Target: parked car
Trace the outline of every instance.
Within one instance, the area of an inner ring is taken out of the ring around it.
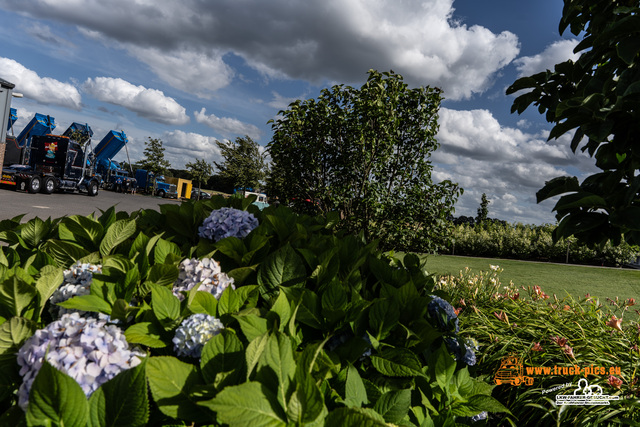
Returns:
[[[211,194],[205,192],[198,189],[193,189],[190,198],[193,200],[211,199]],[[200,194],[199,198],[198,194]]]

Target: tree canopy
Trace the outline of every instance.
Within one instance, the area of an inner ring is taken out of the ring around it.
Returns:
[[[298,202],[298,209],[311,207],[322,212],[338,211],[344,228],[354,231],[362,231],[367,239],[380,239],[385,246],[400,249],[435,250],[448,231],[449,223],[446,219],[462,190],[449,180],[435,185],[431,179],[430,153],[437,148],[438,112],[442,97],[440,89],[425,87],[409,89],[399,74],[370,70],[367,82],[359,89],[342,85],[323,90],[318,98],[290,103],[288,110],[280,112],[281,118],[271,122],[274,134],[268,148],[272,163],[269,185],[270,193],[288,204]]]
[[[140,168],[149,171],[151,171],[157,175],[160,174],[165,174],[170,166],[170,162],[164,158],[164,149],[162,140],[149,137],[147,141],[145,141],[144,159],[139,162]]]
[[[617,243],[623,237],[631,244],[640,244],[640,176],[636,173],[640,168],[640,0],[565,0],[559,30],[562,35],[566,29],[583,38],[573,51],[582,53],[576,63],[571,60],[555,65],[554,69],[519,79],[507,89],[507,94],[519,93],[512,106],[512,112],[521,113],[533,104],[545,115],[547,121],[554,124],[549,140],[573,131],[571,149],[575,152],[579,147],[595,158],[596,166],[603,171],[587,177],[580,184],[577,177],[560,177],[549,181],[537,194],[538,202],[562,194],[554,208],[559,223],[555,234],[556,238],[573,235],[588,243],[603,243],[610,239]]]
[[[187,163],[185,166],[189,172],[192,179],[198,182],[198,188],[200,191],[202,182],[206,182],[211,176],[213,172],[213,166],[204,159],[198,159],[194,162]]]
[[[232,182],[234,188],[255,188],[260,186],[266,175],[266,167],[264,154],[260,152],[259,144],[252,140],[249,136],[235,138],[237,139],[233,142],[229,141],[215,141],[219,148],[224,159],[223,163],[213,162],[219,171],[218,175],[224,180],[228,180]]]

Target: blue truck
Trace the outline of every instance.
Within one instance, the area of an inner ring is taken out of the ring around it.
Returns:
[[[123,131],[119,131],[110,130],[93,151],[96,161],[96,172],[101,175],[103,180],[102,186],[105,190],[109,190],[121,192],[130,189],[137,188],[136,179],[126,170],[120,167],[119,163],[113,159],[128,142],[127,135]]]
[[[155,175],[152,171],[148,171],[144,169],[137,169],[136,171],[135,178],[137,182],[137,187],[139,191],[165,198],[178,198],[177,186],[174,184],[170,184],[164,181],[164,176],[160,175]]]
[[[16,164],[29,165],[29,160],[32,138],[36,136],[51,134],[56,126],[54,118],[45,114],[36,113],[32,119],[16,138],[6,145],[4,161],[5,165]],[[9,121],[12,128],[12,120],[15,121],[11,116]],[[17,113],[15,117],[17,118]]]

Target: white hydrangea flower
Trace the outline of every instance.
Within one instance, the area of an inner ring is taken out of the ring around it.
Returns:
[[[181,291],[189,291],[198,285],[198,290],[210,293],[219,299],[225,289],[230,286],[235,290],[234,279],[230,278],[227,274],[223,273],[218,262],[210,258],[204,258],[200,260],[196,258],[182,260],[179,266],[180,271],[179,276],[174,285],[173,290],[173,294],[181,300],[185,299]]]
[[[179,356],[188,356],[198,358],[201,356],[202,348],[211,338],[219,333],[224,327],[220,320],[210,315],[202,313],[198,313],[191,316],[184,320],[177,329],[173,339],[174,349]]]
[[[17,355],[17,361],[23,381],[18,391],[19,405],[23,410],[27,410],[30,389],[46,357],[46,361],[78,382],[87,397],[88,397],[103,384],[113,378],[120,372],[134,367],[141,363],[141,357],[146,356],[143,352],[130,349],[123,332],[118,326],[109,324],[102,320],[81,317],[78,312],[63,315],[60,319],[39,330],[23,344]]]
[[[90,286],[92,282],[93,273],[102,273],[101,265],[77,262],[70,267],[70,269],[64,271],[64,282],[59,288],[55,290],[49,300],[50,302],[49,311],[54,319],[59,319],[62,315],[76,311],[72,309],[66,309],[57,305],[57,303],[65,301],[75,296],[88,295],[90,292]]]
[[[250,212],[225,207],[220,209],[212,211],[209,217],[205,219],[202,226],[198,229],[200,237],[207,238],[216,242],[222,239],[233,236],[241,239],[245,237],[255,228],[259,225],[257,220]]]

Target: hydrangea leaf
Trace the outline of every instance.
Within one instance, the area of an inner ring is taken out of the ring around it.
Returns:
[[[202,291],[197,290],[197,288],[193,288],[189,293],[189,310],[194,313],[205,313],[214,316],[216,315],[218,301],[215,296],[210,293]],[[191,298],[192,293],[193,297]]]
[[[384,350],[377,355],[371,356],[371,360],[374,367],[377,371],[384,375],[395,377],[407,377],[424,376],[421,370],[421,365],[420,361],[416,355],[408,349],[398,348],[390,348]]]
[[[32,335],[37,328],[37,325],[33,322],[27,319],[18,317],[14,317],[0,325],[0,358],[8,357],[15,360],[15,354],[23,342]]]
[[[82,389],[74,379],[53,367],[48,362],[44,361],[33,383],[29,398],[29,405],[26,415],[28,425],[46,425],[50,423],[54,425],[63,425],[67,427],[85,427],[89,419],[89,406],[85,395]]]
[[[264,350],[259,359],[257,368],[259,373],[264,369],[268,368],[272,370],[278,382],[277,387],[278,392],[277,397],[282,406],[285,407],[287,402],[286,396],[289,390],[289,385],[293,379],[296,367],[294,362],[292,345],[289,337],[280,333],[274,333],[268,337],[267,343]],[[269,384],[274,386],[276,384]]]
[[[182,255],[180,248],[174,243],[168,241],[164,239],[159,239],[154,249],[154,259],[156,264],[163,264],[168,255],[172,253],[178,255]]]
[[[254,314],[248,314],[246,315],[238,315],[232,316],[237,320],[244,335],[249,342],[253,341],[257,337],[266,333],[268,329],[267,324],[267,319],[263,317],[258,316]]]
[[[42,246],[43,251],[50,255],[60,266],[67,266],[72,264],[78,260],[90,254],[90,251],[79,245],[74,243],[52,239],[45,242]]]
[[[80,295],[58,303],[58,305],[64,308],[69,309],[94,312],[100,312],[110,314],[111,312],[111,305],[103,299],[95,295]]]
[[[347,368],[346,384],[345,389],[345,405],[352,407],[360,407],[368,402],[366,390],[362,379],[357,370],[353,365],[349,364]]]
[[[3,281],[0,285],[0,313],[3,317],[8,318],[15,316],[22,316],[26,310],[32,303],[38,292],[35,287],[21,280],[17,275],[13,275]]]
[[[234,332],[225,329],[206,343],[202,351],[201,362],[200,364],[203,376],[207,383],[213,383],[216,388],[220,389],[227,385],[234,385],[244,379],[246,365],[244,355],[244,347]],[[234,375],[218,375],[230,372]]]
[[[441,389],[446,392],[453,377],[456,366],[456,362],[447,350],[443,344],[438,351],[435,368],[435,374],[436,380]]]
[[[275,396],[259,382],[248,382],[237,386],[226,387],[214,399],[200,403],[216,412],[217,419],[220,423],[227,424],[231,427],[241,426],[264,427],[283,427],[287,425]]]
[[[151,357],[148,361],[146,371],[150,389],[153,397],[160,410],[166,415],[175,418],[198,422],[210,422],[214,415],[204,407],[197,405],[195,398],[191,395],[190,391],[198,386],[203,385],[202,379],[198,371],[197,367],[183,362],[173,357],[163,356],[161,357]]]
[[[289,420],[297,425],[307,425],[316,421],[320,417],[322,413],[327,411],[325,406],[323,397],[312,376],[298,371],[295,378],[296,388],[289,400],[287,408],[287,416]]]
[[[152,288],[152,305],[153,311],[156,317],[165,328],[166,329],[171,329],[175,324],[175,323],[180,316],[180,300],[168,289],[166,287],[154,285]]]
[[[280,286],[287,287],[302,283],[306,280],[306,271],[303,260],[288,243],[286,245],[269,255],[261,265],[258,270],[258,285],[260,285],[260,290],[263,295],[272,295]]]
[[[100,245],[100,252],[102,256],[109,255],[113,250],[117,246],[135,234],[137,227],[135,220],[122,219],[115,222],[108,228]]]
[[[325,421],[325,425],[335,427],[388,427],[383,417],[372,409],[368,408],[339,408],[331,412],[330,412]]]
[[[168,346],[165,342],[161,340],[161,332],[155,325],[150,322],[141,322],[133,325],[126,329],[125,335],[128,342],[134,344],[141,344],[153,348],[162,348]]]
[[[369,321],[372,333],[374,333],[377,340],[385,339],[391,331],[398,323],[400,316],[400,309],[395,299],[391,298],[392,299],[381,299],[373,303],[369,311]]]
[[[45,266],[40,270],[40,275],[35,284],[37,290],[40,297],[41,305],[41,311],[44,307],[45,303],[59,286],[64,282],[63,269],[51,266]]]
[[[149,417],[149,405],[145,374],[146,358],[144,358],[142,363],[134,368],[123,371],[111,380],[102,385],[89,399],[90,423],[92,427],[126,427],[143,426],[147,424]]]
[[[403,390],[391,391],[384,394],[380,397],[374,406],[374,410],[381,414],[387,423],[397,423],[407,415],[411,404],[411,390]]]

